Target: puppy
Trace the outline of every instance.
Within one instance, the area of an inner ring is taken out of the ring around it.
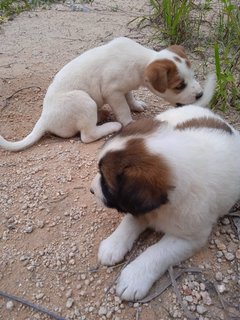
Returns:
[[[240,197],[240,162],[238,156],[240,148],[240,134],[221,118],[208,109],[193,105],[189,105],[178,109],[171,109],[158,115],[155,119],[141,119],[128,125],[117,135],[105,144],[101,150],[98,164],[99,172],[93,180],[90,191],[107,207],[116,209],[126,214],[117,229],[106,239],[101,242],[98,255],[99,261],[105,265],[114,265],[122,260],[140,234],[148,227],[165,234],[158,243],[151,246],[123,269],[116,287],[117,294],[124,300],[137,300],[142,298],[146,295],[153,284],[171,265],[175,265],[191,256],[205,244],[213,226],[218,218],[226,214],[229,210]]]
[[[126,125],[132,120],[130,111],[143,111],[145,106],[143,102],[135,100],[131,92],[141,86],[147,87],[154,93],[173,104],[181,105],[195,102],[202,94],[201,87],[195,79],[188,60],[181,46],[174,45],[159,52],[146,48],[127,38],[120,37],[102,46],[87,51],[63,67],[55,77],[48,89],[44,100],[42,113],[31,133],[21,141],[15,142],[9,142],[0,136],[0,146],[10,151],[18,151],[28,147],[35,143],[47,132],[66,138],[73,136],[80,132],[82,142],[88,143],[114,132],[119,131],[122,125]],[[97,110],[105,104],[109,104],[119,122],[110,122],[97,126]]]

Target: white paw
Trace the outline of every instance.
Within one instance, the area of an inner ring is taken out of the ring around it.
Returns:
[[[122,300],[133,301],[139,300],[146,296],[148,292],[152,286],[155,280],[150,276],[146,273],[146,269],[144,268],[143,261],[140,263],[134,261],[127,266],[127,267],[123,269],[119,278],[116,289],[117,294],[121,297]]]
[[[118,237],[113,237],[111,236],[101,242],[98,253],[98,259],[101,264],[110,266],[122,261],[125,255],[128,251],[129,250],[128,246],[124,243],[123,239],[119,239]]]
[[[109,122],[108,124],[111,129],[112,132],[116,132],[120,131],[121,127],[122,129],[122,124],[118,122]]]
[[[133,104],[131,106],[131,110],[134,111],[139,112],[143,112],[147,105],[146,104],[146,103],[140,100],[135,100]]]

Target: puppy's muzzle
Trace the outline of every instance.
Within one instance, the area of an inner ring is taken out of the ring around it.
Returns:
[[[203,92],[199,92],[201,93],[196,94],[195,99],[198,100],[203,96]],[[175,107],[181,107],[185,105],[181,103],[176,103]]]
[[[201,92],[196,95],[196,100],[200,99],[203,95],[203,92]]]

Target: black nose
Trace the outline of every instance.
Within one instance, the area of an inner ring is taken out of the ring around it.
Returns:
[[[196,95],[196,100],[200,99],[203,95],[203,92],[201,92]]]
[[[90,188],[90,191],[93,195],[94,193],[94,192],[92,188]]]
[[[175,106],[177,107],[181,107],[185,105],[184,104],[178,103],[177,102]]]

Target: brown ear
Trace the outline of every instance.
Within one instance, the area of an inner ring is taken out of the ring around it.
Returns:
[[[168,50],[173,52],[177,54],[179,56],[185,59],[187,58],[186,54],[184,50],[183,46],[179,45],[172,45],[166,49],[168,49]]]
[[[166,91],[167,87],[167,71],[166,67],[162,61],[158,60],[160,61],[155,61],[148,66],[145,71],[144,77],[146,82],[148,82],[151,84],[154,89],[162,93]]]
[[[160,207],[168,202],[168,193],[169,187],[164,181],[159,184],[159,178],[154,170],[152,172],[143,166],[144,167],[139,167],[134,165],[127,168],[125,168],[121,175],[118,176],[118,202],[119,206],[123,212],[128,212],[136,216],[139,215],[144,214]],[[165,171],[163,175],[166,175]]]
[[[145,81],[146,82],[150,83],[153,88],[161,93],[165,92],[168,87],[169,80],[175,76],[173,75],[177,75],[177,69],[175,63],[172,61],[167,59],[163,59],[161,60],[157,60],[148,65],[145,71],[144,77]]]
[[[114,208],[121,212],[130,213],[136,216],[149,212],[168,202],[168,193],[171,188],[172,190],[172,176],[171,171],[165,159],[150,153],[146,149],[144,143],[144,139],[136,138],[128,141],[126,147],[122,150],[110,151],[100,160],[99,167],[101,175],[101,186],[104,197],[104,202],[107,207]]]

